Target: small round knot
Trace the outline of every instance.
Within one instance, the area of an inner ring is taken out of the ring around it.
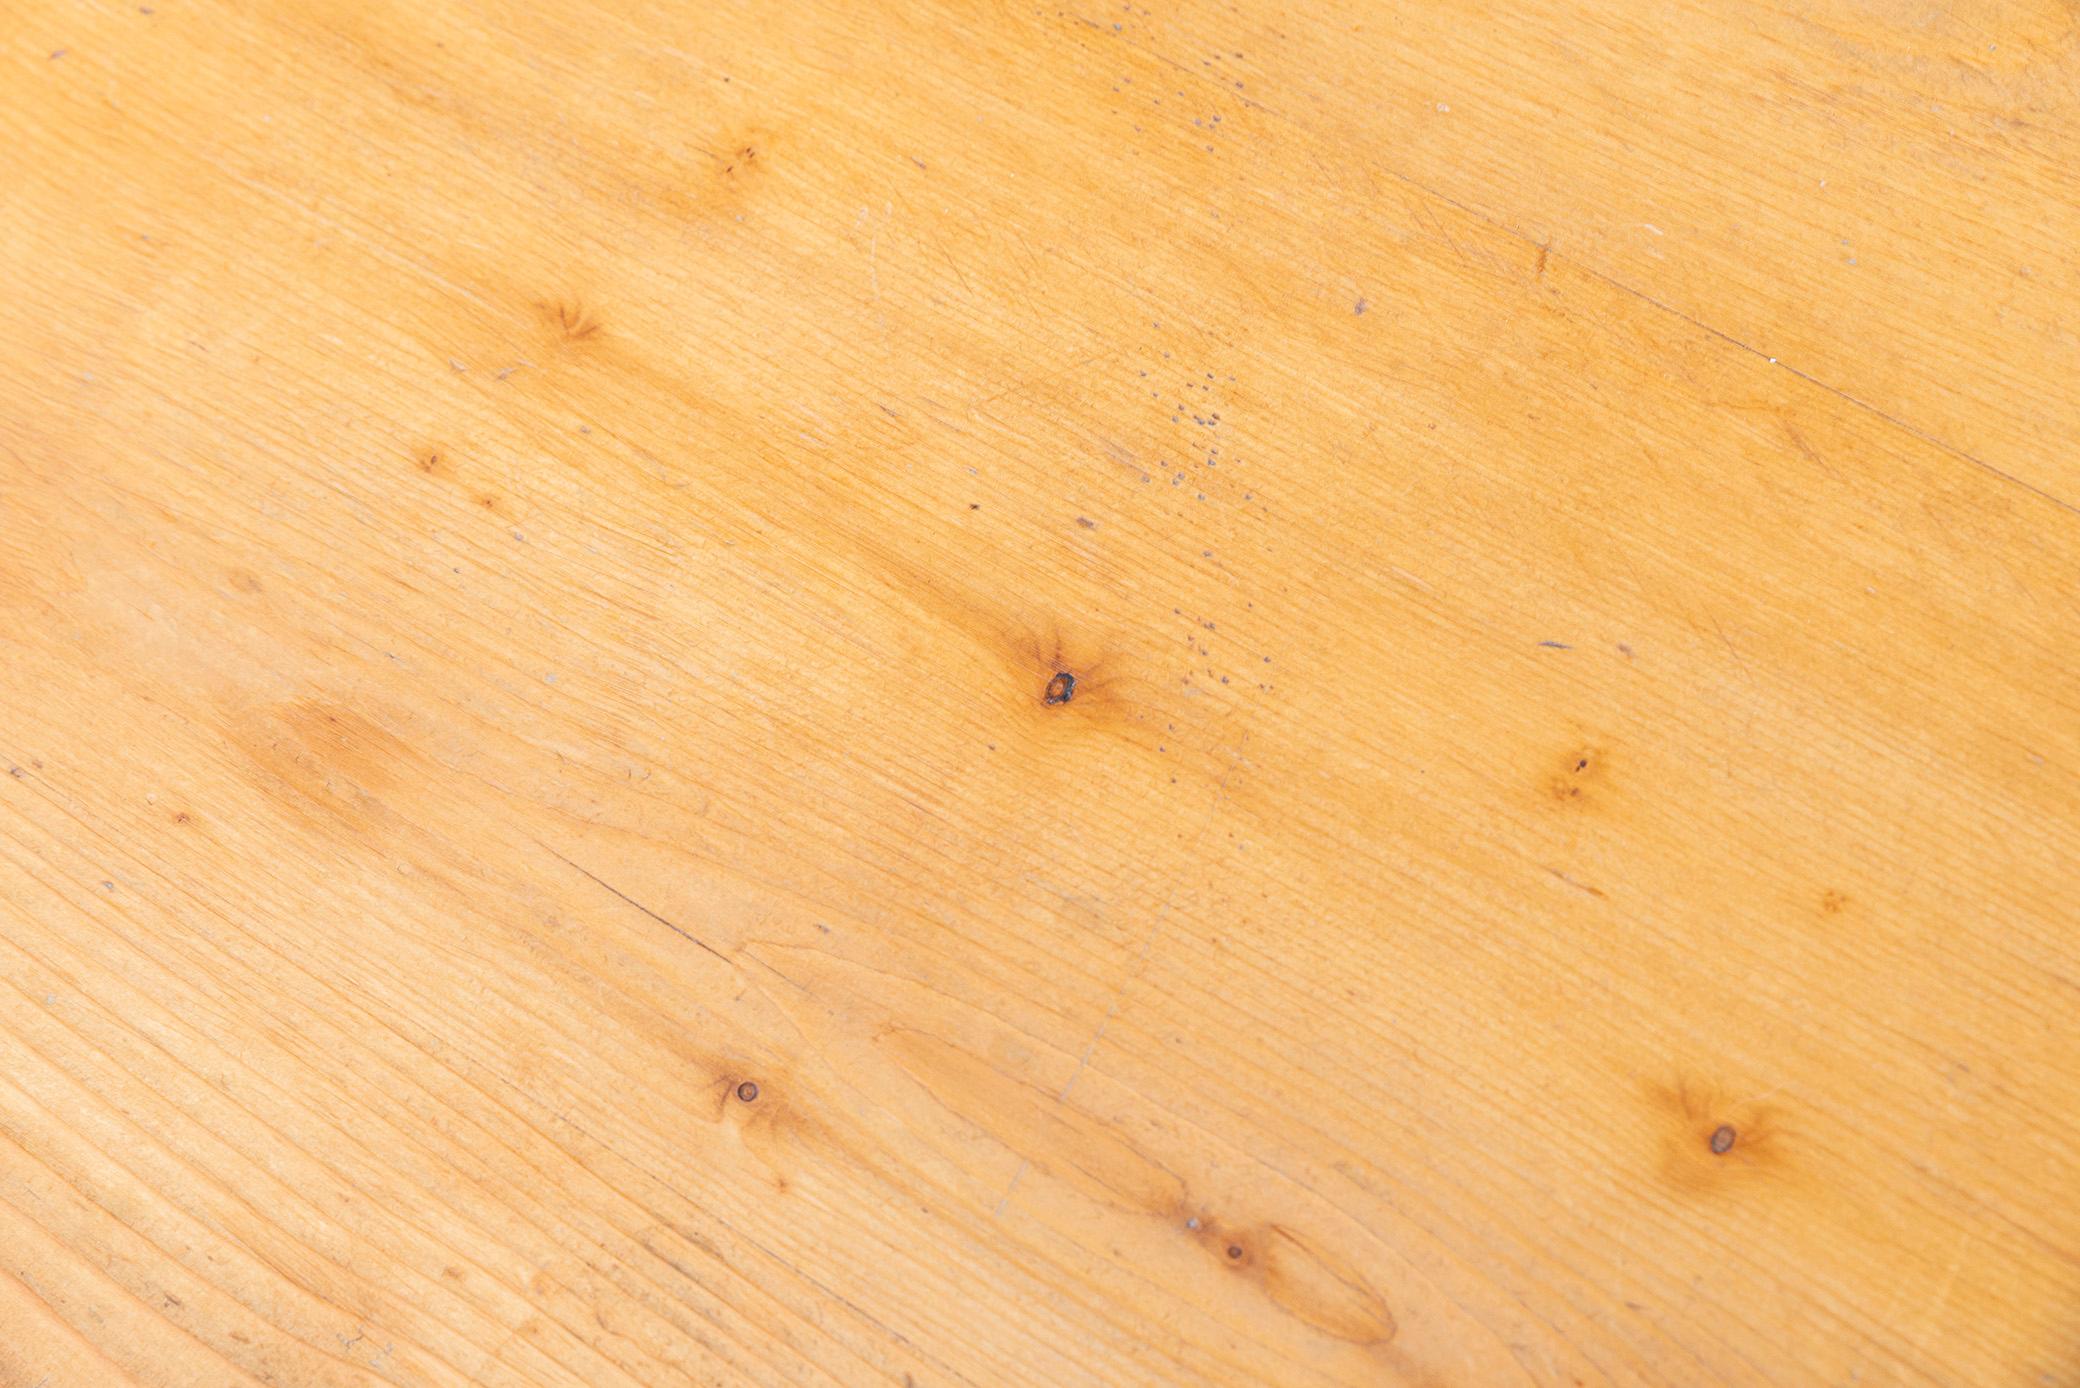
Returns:
[[[759,1096],[759,1086],[753,1081],[745,1080],[736,1087],[736,1096],[742,1101],[746,1103],[754,1102]]]

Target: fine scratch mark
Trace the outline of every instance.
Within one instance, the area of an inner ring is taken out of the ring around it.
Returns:
[[[1562,650],[1570,650],[1574,648],[1570,645],[1552,640],[1543,640],[1538,643],[1541,647]]]
[[[952,270],[960,281],[963,289],[971,299],[975,293],[958,263],[944,245],[937,246],[941,256]]]
[[[1019,1183],[1031,1163],[1028,1159],[1022,1159],[1004,1194],[993,1211],[993,1217],[1001,1218]]]
[[[1951,1257],[1944,1279],[1936,1294],[1928,1304],[1928,1310],[1915,1340],[1915,1351],[1917,1358],[1924,1350],[1927,1342],[1940,1320],[1941,1313],[1952,1291],[1968,1247],[1973,1239],[1973,1231],[1968,1227],[1960,1230],[1960,1237]]]
[[[1792,442],[1807,459],[1813,462],[1827,472],[1829,476],[1839,483],[1843,481],[1841,475],[1829,464],[1825,458],[1812,448],[1800,432],[1788,419],[1783,420],[1783,425]]]
[[[1107,1011],[1083,1051],[1074,1070],[1055,1097],[1064,1103],[1086,1069],[1110,1025],[1120,1011],[1128,991],[1144,970],[1163,926],[1174,907],[1178,893],[1174,890],[1158,908],[1143,939],[1134,964],[1114,995]],[[1226,783],[1236,767],[1247,760],[1238,746],[1217,783],[1214,800],[1195,832],[1195,845],[1201,842],[1213,826],[1226,799]],[[993,1212],[993,1217],[1001,1217],[1031,1161],[1023,1158]]]
[[[1744,678],[1751,687],[1755,684],[1753,673],[1716,616],[1710,617],[1713,628],[1741,671]]]
[[[959,1383],[975,1388],[974,1381],[956,1369],[939,1361],[898,1329],[881,1320],[856,1302],[822,1281],[800,1262],[789,1260],[717,1215],[714,1221],[774,1264],[804,1281],[819,1294],[840,1305],[911,1352],[929,1360]]]
[[[685,929],[622,892],[598,876],[546,845],[541,845],[544,850],[618,899],[727,964],[733,963],[728,957]]]
[[[1843,388],[1834,385],[1792,365],[1636,287],[1582,262],[1576,266],[1582,273],[1686,323],[1712,337],[1782,369],[1798,379],[1837,398],[1998,479],[2013,484],[2067,512],[2080,516],[2080,506],[1979,458],[1964,449],[1922,429]],[[1445,194],[1399,170],[1383,166],[1380,172],[1505,234],[1535,246],[1539,244],[1534,237],[1511,224]]]
[[[1117,357],[1122,349],[1114,347],[1094,352],[1055,371],[1020,381],[996,391],[969,406],[970,411],[978,410],[1010,395],[1035,390],[1054,383],[1088,366]]]

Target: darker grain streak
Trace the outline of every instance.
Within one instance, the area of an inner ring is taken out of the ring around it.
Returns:
[[[603,879],[553,849],[548,849],[552,855],[621,901],[727,964],[732,962],[728,957],[682,927],[627,895]]]
[[[597,336],[603,330],[600,320],[584,305],[578,301],[555,300],[539,305],[544,317],[563,340],[569,342],[582,342]]]
[[[1583,882],[1556,868],[1547,865],[1545,870],[1559,881],[1594,898],[1607,900],[1607,893],[1593,886]]]

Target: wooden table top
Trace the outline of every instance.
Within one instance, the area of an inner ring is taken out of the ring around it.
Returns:
[[[2080,1376],[2080,18],[2070,0],[964,2],[749,0],[14,0],[0,18],[0,1385],[355,1385],[2075,1385]]]

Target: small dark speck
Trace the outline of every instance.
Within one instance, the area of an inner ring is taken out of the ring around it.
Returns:
[[[1573,648],[1569,645],[1551,640],[1544,640],[1539,643],[1540,647],[1563,650],[1569,650]]]
[[[1722,1124],[1711,1135],[1709,1141],[1710,1150],[1716,1155],[1724,1155],[1734,1146],[1737,1136],[1734,1126]]]
[[[1618,643],[1617,648],[1619,652],[1628,658],[1632,658],[1634,654],[1633,650],[1627,643]]]
[[[1232,1260],[1239,1260],[1243,1255],[1244,1251],[1240,1245],[1234,1244],[1229,1244],[1226,1249],[1226,1256]]]
[[[1076,683],[1074,673],[1059,671],[1051,678],[1045,688],[1043,700],[1047,705],[1059,705],[1068,703],[1073,699]]]
[[[67,56],[69,49],[60,48],[52,51],[48,56],[49,60],[60,60]]]
[[[1077,516],[1076,521],[1079,526],[1086,529],[1094,529],[1097,523],[1085,516]]]
[[[113,891],[115,885],[112,881],[104,880],[100,884],[104,890]]]
[[[978,511],[980,507],[979,503],[970,503],[969,509],[972,511]]]
[[[756,1101],[760,1092],[759,1087],[754,1081],[746,1080],[738,1085],[735,1092],[740,1101],[747,1103]]]
[[[1353,310],[1354,315],[1361,315],[1366,312],[1368,305],[1366,298],[1361,297],[1356,300]]]

